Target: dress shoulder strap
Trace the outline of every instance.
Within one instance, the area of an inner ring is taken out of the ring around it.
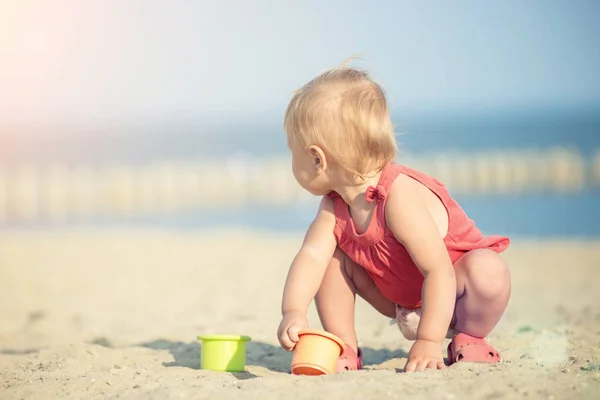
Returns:
[[[391,161],[383,170],[378,182],[376,186],[368,186],[366,193],[367,201],[381,200],[385,200],[389,193],[391,187],[393,183],[398,176],[402,171],[403,167]]]

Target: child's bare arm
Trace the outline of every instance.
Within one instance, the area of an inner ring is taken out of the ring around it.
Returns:
[[[327,267],[335,251],[336,241],[333,232],[335,224],[335,218],[333,210],[333,201],[325,196],[321,202],[317,215],[306,233],[302,246],[292,262],[285,285],[282,306],[282,314],[292,311],[300,311],[305,313],[319,288]]]
[[[323,277],[335,251],[336,241],[333,232],[335,224],[335,217],[333,211],[333,201],[325,196],[320,205],[318,213],[306,234],[301,248],[292,262],[285,285],[282,303],[282,320],[278,329],[278,338],[283,348],[287,350],[292,350],[298,340],[298,331],[306,326],[306,314],[310,304],[320,287]]]
[[[424,341],[441,344],[445,336],[453,314],[456,295],[456,280],[452,264],[442,238],[426,204],[408,188],[404,187],[404,183],[400,182],[397,186],[395,182],[388,199],[386,210],[386,218],[388,226],[399,242],[403,244],[424,276],[422,311],[422,315],[417,334],[417,342]]]

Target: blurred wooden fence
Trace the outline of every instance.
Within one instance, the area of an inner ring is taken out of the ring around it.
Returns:
[[[117,165],[95,168],[82,166],[69,168],[59,164],[38,168],[28,165],[13,167],[0,167],[0,224],[13,221],[69,220],[84,217],[109,216],[125,216],[177,212],[202,208],[219,209],[253,203],[280,205],[309,201],[312,197],[299,188],[291,173],[290,160],[285,157],[253,160],[239,159],[196,163],[170,162],[153,163],[141,166]],[[424,155],[417,158],[402,154],[402,163],[432,175],[444,182],[455,194],[513,195],[537,192],[555,192],[574,193],[591,186],[600,187],[600,150],[590,159],[583,158],[577,151],[564,148],[543,151],[523,150],[476,153],[448,153]]]

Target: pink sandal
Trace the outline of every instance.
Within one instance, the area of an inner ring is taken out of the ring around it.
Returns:
[[[336,372],[342,372],[350,370],[362,370],[362,351],[359,347],[356,353],[350,346],[346,345],[344,350],[343,355],[338,358]]]
[[[458,333],[452,340],[447,349],[449,366],[450,365],[456,362],[492,363],[496,363],[502,361],[499,353],[482,338],[473,337],[464,333]]]

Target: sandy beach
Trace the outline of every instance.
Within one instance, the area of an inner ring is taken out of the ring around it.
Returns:
[[[16,232],[0,234],[0,399],[94,399],[98,398],[155,399],[195,398],[202,399],[380,399],[387,398],[436,399],[600,399],[600,242],[567,240],[531,241],[514,239],[511,247],[504,255],[512,272],[513,294],[507,313],[489,340],[502,354],[504,361],[496,365],[458,364],[440,371],[406,374],[400,371],[411,343],[403,339],[396,327],[359,300],[357,307],[359,341],[365,355],[366,370],[321,377],[299,377],[288,374],[291,355],[279,348],[275,334],[280,318],[280,297],[288,266],[302,240],[302,235],[229,229],[213,232],[150,230],[77,229],[56,231]],[[232,333],[252,336],[248,349],[247,373],[235,374],[199,370],[200,346],[196,336],[209,333]],[[320,327],[313,306],[309,316],[311,327]]]

